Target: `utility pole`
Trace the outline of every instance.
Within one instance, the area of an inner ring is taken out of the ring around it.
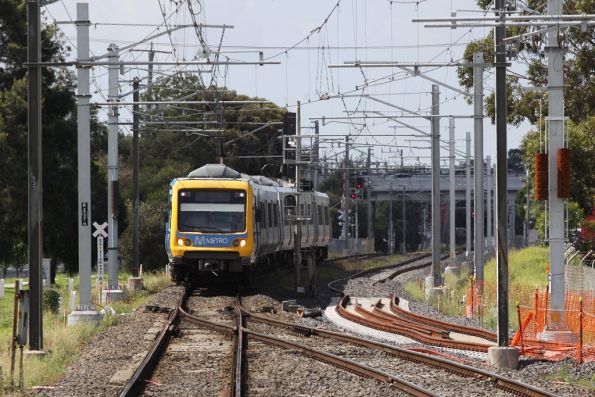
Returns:
[[[79,303],[74,311],[69,315],[68,324],[74,325],[84,322],[98,326],[102,316],[99,312],[95,311],[91,302],[91,190],[90,181],[91,177],[90,162],[90,98],[91,100],[89,77],[90,68],[86,66],[77,66],[77,109],[78,141],[77,145],[78,155],[78,249],[79,271]],[[77,60],[82,61],[89,61],[89,29],[90,25],[88,3],[77,3],[77,19],[76,23],[77,37]]]
[[[466,184],[465,195],[466,211],[465,209],[466,217],[466,259],[470,259],[471,243],[471,166],[470,162],[471,140],[470,132],[466,132],[466,147],[465,170],[465,178]]]
[[[548,59],[548,112],[547,123],[549,186],[548,197],[549,253],[551,298],[549,308],[549,321],[546,321],[546,329],[538,337],[543,340],[552,340],[564,333],[568,341],[576,340],[576,335],[571,334],[566,325],[565,318],[564,241],[564,199],[559,197],[558,174],[558,151],[564,147],[564,78],[563,71],[564,57],[563,50],[560,46],[560,30],[558,28],[547,31],[547,45],[546,52]],[[563,0],[549,0],[547,10],[549,15],[563,15]]]
[[[140,231],[139,226],[139,149],[139,105],[135,104],[139,101],[139,86],[140,86],[138,78],[134,78],[133,83],[133,102],[135,102],[133,106],[133,178],[133,269],[138,275],[139,267],[139,235]]]
[[[473,99],[474,107],[474,272],[476,284],[478,286],[480,297],[483,291],[485,251],[484,232],[484,171],[483,148],[483,65],[483,53],[477,52],[473,54],[473,61],[475,65],[473,68],[473,77],[474,95]],[[488,208],[489,208],[491,197],[489,193],[489,183],[488,185]],[[489,156],[488,158],[488,174],[489,172]],[[488,220],[491,215],[488,210]]]
[[[368,245],[366,253],[370,253],[374,251],[373,213],[372,196],[372,190],[370,185],[371,171],[371,147],[368,147],[367,166],[367,176],[366,181],[365,192],[367,199],[367,245]],[[370,244],[372,245],[370,248]]]
[[[301,106],[300,101],[297,102],[296,119],[296,144],[295,167],[295,174],[296,204],[296,223],[294,245],[294,263],[296,279],[296,293],[302,293],[306,292],[302,283],[301,271],[302,263],[301,240],[302,237],[301,224],[303,215],[301,211],[302,204],[301,187],[300,183],[301,175],[301,169],[300,165],[301,159]]]
[[[439,117],[432,117],[431,122],[431,132],[432,136],[431,143],[432,173],[431,171],[432,183],[432,189],[431,193],[432,199],[431,219],[432,229],[432,249],[431,288],[440,286],[442,282],[440,262],[440,254],[441,242],[440,233],[441,229],[440,220],[440,121]],[[439,107],[439,89],[437,84],[432,84],[432,115],[436,116],[440,114]]]
[[[490,248],[493,246],[494,230],[493,219],[494,221],[494,212],[492,196],[493,188],[493,182],[492,173],[493,169],[491,161],[491,156],[487,156],[486,159],[486,207],[487,231],[488,241]]]
[[[349,180],[350,176],[349,165],[349,137],[348,134],[345,138],[345,149],[344,168],[343,199],[343,208],[346,220],[343,225],[344,247],[345,250],[348,250],[349,234],[349,209],[350,205],[349,188]]]
[[[315,119],[314,124],[314,130],[315,134],[314,149],[313,154],[314,152],[313,165],[312,163],[313,169],[313,190],[316,191],[318,190],[319,178],[319,171],[320,167],[319,162],[320,157],[319,150],[319,121]]]
[[[496,16],[500,24],[495,27],[495,57],[496,79],[495,102],[496,118],[497,188],[497,251],[496,263],[497,267],[497,304],[498,312],[497,335],[497,347],[490,347],[488,351],[488,361],[491,366],[514,368],[518,367],[519,350],[509,347],[509,321],[508,254],[508,248],[506,239],[508,210],[507,205],[507,131],[506,62],[506,49],[504,41],[506,34],[505,18],[506,14],[506,0],[495,0]]]
[[[119,69],[117,65],[108,66],[109,81],[108,94],[108,100],[115,104],[109,108],[108,119],[108,212],[107,216],[108,222],[108,270],[109,274],[108,283],[108,290],[118,290],[118,267],[119,247],[118,224],[119,192],[118,142],[118,124],[119,109],[117,103],[119,100],[119,82],[118,77]],[[108,48],[108,61],[116,63],[119,59],[119,47],[115,44],[110,44]]]
[[[393,186],[391,181],[390,188],[389,211],[389,231],[388,235],[389,241],[388,240],[389,246],[389,254],[392,255],[394,254],[394,248],[395,242],[394,235],[393,212]]]
[[[405,255],[406,251],[406,186],[402,184],[402,241],[401,254]]]
[[[42,113],[41,100],[41,93],[42,81],[41,68],[38,64],[41,60],[41,34],[40,3],[36,0],[28,0],[27,5],[27,48],[28,74],[28,246],[30,314],[29,323],[29,345],[31,350],[43,350],[43,322],[41,272],[42,256],[42,209],[43,205],[42,196],[42,130],[41,117]]]
[[[453,272],[456,267],[455,238],[456,229],[455,220],[456,215],[455,180],[455,125],[453,117],[449,117],[449,192],[449,248],[450,260],[449,267],[451,267]]]

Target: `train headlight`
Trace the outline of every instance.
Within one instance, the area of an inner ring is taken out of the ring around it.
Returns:
[[[235,247],[245,247],[246,245],[246,240],[244,239],[236,239],[232,242],[232,246]]]
[[[191,240],[187,238],[178,238],[177,243],[180,246],[190,246],[191,244]]]

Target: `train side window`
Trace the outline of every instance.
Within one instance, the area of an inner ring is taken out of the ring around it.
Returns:
[[[321,205],[317,205],[317,211],[318,215],[317,222],[318,225],[322,225],[324,222],[322,207]]]
[[[260,205],[261,207],[261,211],[262,215],[261,220],[262,227],[266,228],[267,226],[267,218],[266,207],[265,203],[261,203]]]
[[[278,225],[278,217],[279,207],[277,203],[275,203],[274,205],[273,203],[273,208],[274,222],[274,226],[277,227]]]
[[[273,225],[273,216],[272,205],[269,201],[269,203],[267,203],[268,211],[268,223],[269,227],[272,227]]]
[[[325,216],[326,214],[326,225],[328,226],[330,223],[330,207],[326,207]]]

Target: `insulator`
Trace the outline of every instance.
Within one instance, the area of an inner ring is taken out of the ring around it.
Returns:
[[[543,153],[536,153],[534,157],[534,196],[535,200],[540,201],[546,200],[548,196],[548,158],[547,154]]]
[[[558,190],[557,188],[558,197],[566,199],[570,198],[571,192],[570,159],[570,149],[566,148],[559,148],[557,155],[557,182]]]

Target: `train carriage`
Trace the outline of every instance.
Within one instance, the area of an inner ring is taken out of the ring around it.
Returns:
[[[296,193],[294,187],[259,176],[251,176],[240,173],[224,165],[208,164],[190,173],[188,177],[171,180],[169,194],[169,207],[166,231],[166,246],[174,282],[200,282],[224,275],[237,275],[248,274],[256,267],[261,265],[293,260],[293,253],[295,224],[289,219],[283,206],[285,197]],[[319,260],[325,259],[331,235],[328,195],[318,192],[301,192],[300,197],[300,215],[306,219],[301,222],[302,234],[302,249],[311,249]]]

